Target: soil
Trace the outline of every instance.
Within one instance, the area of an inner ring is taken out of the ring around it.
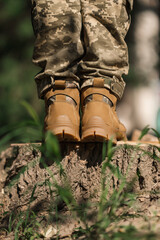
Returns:
[[[42,219],[42,235],[45,235],[43,227],[48,231],[48,239],[53,239],[58,230],[59,239],[69,239],[74,229],[82,224],[78,219],[73,216],[60,196],[60,192],[65,188],[70,189],[77,203],[84,204],[89,200],[95,206],[99,202],[101,194],[102,170],[102,148],[104,149],[103,143],[81,143],[79,144],[73,143],[63,144],[60,145],[63,155],[59,164],[55,158],[44,159],[47,167],[43,165],[41,152],[39,148],[41,144],[14,144],[0,154],[0,160],[0,230],[2,233],[0,239],[14,239],[13,231],[7,235],[2,229],[7,228],[9,216],[12,213],[16,214],[27,211],[28,207],[37,214],[38,218]],[[105,161],[110,159],[109,163],[114,167],[118,167],[120,172],[125,178],[126,184],[123,191],[135,194],[135,201],[130,208],[123,207],[117,209],[117,215],[126,212],[126,216],[121,219],[117,225],[111,224],[109,228],[120,228],[121,225],[133,225],[140,231],[154,231],[158,237],[160,224],[160,147],[148,144],[131,145],[128,143],[120,143],[113,147],[113,153],[106,151]],[[108,186],[108,200],[113,193],[120,188],[122,179],[119,179],[116,174],[113,174],[114,168],[111,170],[107,167],[103,175],[105,178],[105,185]],[[55,219],[55,205],[58,212],[58,218]],[[59,193],[55,186],[59,186]],[[96,211],[96,208],[89,211]],[[109,148],[106,145],[105,149]],[[93,219],[90,224],[95,220]]]

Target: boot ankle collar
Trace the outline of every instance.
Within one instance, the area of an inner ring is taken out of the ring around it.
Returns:
[[[113,104],[113,106],[116,106],[117,100],[116,96],[111,93],[110,90],[109,90],[105,88],[101,88],[89,87],[83,90],[82,88],[81,100],[82,104],[83,104],[83,103],[87,97],[91,95],[96,94],[102,95],[108,98]]]
[[[113,104],[111,100],[107,97],[103,95],[101,95],[101,101],[105,102],[106,103],[111,107],[113,107]],[[88,103],[92,101],[94,101],[93,96],[93,94],[92,94],[88,96],[84,99],[83,106],[84,106]]]

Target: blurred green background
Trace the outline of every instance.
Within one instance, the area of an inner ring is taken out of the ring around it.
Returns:
[[[31,23],[30,11],[30,1],[18,0],[15,1],[11,0],[0,0],[0,30],[1,28],[0,37],[0,97],[0,123],[1,131],[0,138],[4,135],[7,130],[6,126],[8,126],[8,130],[19,123],[31,119],[27,111],[21,103],[21,101],[27,101],[35,110],[43,121],[43,117],[44,113],[43,108],[43,102],[37,99],[37,94],[36,85],[34,81],[34,75],[40,70],[31,63],[32,55],[34,43],[34,36]],[[13,141],[20,141],[22,137],[18,136]]]
[[[30,104],[37,113],[42,124],[43,124],[44,112],[44,105],[43,101],[38,99],[36,85],[34,81],[34,75],[41,70],[32,64],[32,55],[34,43],[34,36],[31,23],[31,10],[30,1],[18,0],[15,1],[11,0],[0,0],[0,57],[0,98],[1,96],[0,105],[0,139],[2,139],[13,126],[18,126],[18,124],[31,119],[27,111],[21,103],[21,101],[25,101]],[[133,49],[134,41],[133,37],[134,31],[134,18],[139,9],[138,1],[132,14],[132,24],[127,37],[127,42],[129,47],[130,57],[130,72],[127,78],[127,86],[135,86],[141,82],[143,82],[143,77],[138,79],[134,64],[134,47]],[[10,139],[11,142],[23,141],[23,137],[20,134]],[[37,136],[32,141],[38,141]],[[24,131],[23,134],[27,134]]]

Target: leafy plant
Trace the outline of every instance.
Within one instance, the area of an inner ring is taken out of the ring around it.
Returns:
[[[39,226],[40,228],[40,223],[38,222],[37,217],[33,211],[30,212],[28,209],[26,212],[22,212],[16,217],[18,217],[18,221],[15,227],[14,228],[14,232],[15,240],[23,239],[24,240],[29,239],[31,240],[40,238],[40,234],[38,232]]]
[[[140,140],[150,131],[152,131],[154,133],[160,143],[160,133],[156,130],[153,128],[149,127],[149,125],[147,125],[141,132],[141,134],[139,138],[137,139]]]
[[[13,140],[20,142],[34,142],[41,141],[42,139],[42,120],[41,122],[36,112],[30,104],[25,101],[22,101],[22,105],[26,110],[29,116],[29,118],[20,123],[8,126],[6,126],[0,129],[0,136],[4,136],[0,138],[0,150],[4,149],[8,143],[15,141]]]
[[[19,211],[21,212],[15,211],[11,212],[9,216],[8,223],[8,228],[4,228],[4,229],[8,234],[12,232],[14,232],[14,239],[16,240],[23,239],[21,240],[31,239],[29,240],[39,239],[40,235],[40,234],[38,231],[38,230],[41,225],[40,226],[40,221],[37,220],[37,215],[30,209],[30,205],[34,199],[34,194],[36,189],[36,185],[35,185],[32,192],[31,196],[29,200],[28,207],[26,211]],[[6,217],[8,216],[8,211],[1,216],[1,218]]]

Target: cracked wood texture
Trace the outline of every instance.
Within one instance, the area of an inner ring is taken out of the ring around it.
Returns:
[[[78,144],[74,143],[63,144],[62,142],[61,147],[62,156],[61,163],[65,173],[65,177],[60,175],[60,170],[54,159],[50,159],[48,168],[44,168],[40,163],[41,153],[39,149],[39,144],[15,144],[1,153],[0,158],[0,214],[1,216],[4,212],[25,211],[28,207],[29,202],[32,209],[39,213],[47,211],[48,207],[51,202],[57,201],[58,198],[56,190],[50,193],[50,185],[48,183],[53,183],[53,189],[55,181],[61,186],[69,185],[76,200],[81,203],[91,197],[91,201],[98,201],[101,193],[101,186],[102,149],[103,145],[102,143],[82,143]],[[146,209],[158,201],[160,197],[160,146],[145,144],[133,145],[131,144],[120,143],[113,147],[114,152],[110,163],[119,168],[120,171],[125,177],[131,192],[135,192],[137,195],[137,201],[141,202]],[[118,189],[120,183],[118,179],[113,175],[109,169],[106,169],[105,175],[106,177],[106,183],[109,187],[109,194],[113,193],[114,189]],[[68,231],[72,228],[74,224],[70,223],[67,227]],[[64,207],[62,202],[58,202],[60,210]],[[34,197],[30,204],[30,200],[34,189]]]

